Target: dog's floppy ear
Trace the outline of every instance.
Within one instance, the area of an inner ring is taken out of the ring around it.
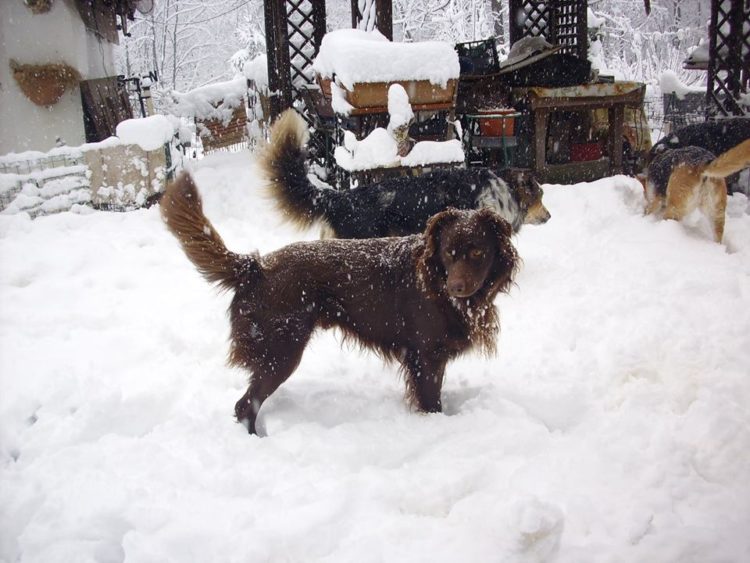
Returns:
[[[492,297],[499,292],[505,292],[509,288],[518,269],[520,260],[516,250],[511,242],[512,228],[508,222],[492,210],[486,208],[478,211],[478,219],[495,235],[496,251],[495,260],[492,267],[486,287],[487,294]]]
[[[445,227],[456,222],[461,216],[461,211],[451,208],[430,217],[423,235],[424,244],[416,261],[417,278],[422,290],[432,297],[437,297],[443,290],[445,272],[439,254],[441,233]]]
[[[482,208],[476,213],[480,221],[484,222],[496,236],[505,239],[509,239],[512,234],[512,226],[498,214],[489,208]]]

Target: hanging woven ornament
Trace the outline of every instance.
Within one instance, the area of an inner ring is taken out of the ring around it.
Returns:
[[[25,95],[34,103],[41,106],[50,106],[56,104],[67,90],[76,86],[81,80],[80,73],[74,68],[64,63],[55,63],[39,65],[21,64],[11,59],[10,65],[14,78]]]

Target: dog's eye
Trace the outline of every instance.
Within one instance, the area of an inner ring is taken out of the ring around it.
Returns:
[[[469,257],[472,259],[479,259],[483,258],[484,254],[484,252],[480,249],[472,249],[469,253]]]

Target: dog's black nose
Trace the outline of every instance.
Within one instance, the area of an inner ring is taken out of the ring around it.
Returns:
[[[460,279],[448,281],[447,287],[448,293],[453,297],[465,297],[468,295],[467,286],[464,280]]]

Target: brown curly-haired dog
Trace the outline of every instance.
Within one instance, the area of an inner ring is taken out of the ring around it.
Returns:
[[[185,173],[169,186],[161,202],[163,218],[193,263],[206,279],[235,292],[230,308],[231,332],[230,364],[245,367],[252,373],[248,390],[235,406],[236,417],[254,434],[257,415],[264,401],[294,372],[314,329],[336,327],[365,347],[401,364],[408,398],[421,412],[440,412],[443,375],[447,361],[473,348],[492,354],[500,325],[493,302],[496,295],[509,289],[518,264],[518,256],[510,241],[511,226],[491,210],[469,211],[448,210],[432,217],[424,234],[403,237],[314,241],[294,243],[262,257],[256,254],[240,255],[227,250],[222,240],[203,213],[201,199],[191,177]]]

